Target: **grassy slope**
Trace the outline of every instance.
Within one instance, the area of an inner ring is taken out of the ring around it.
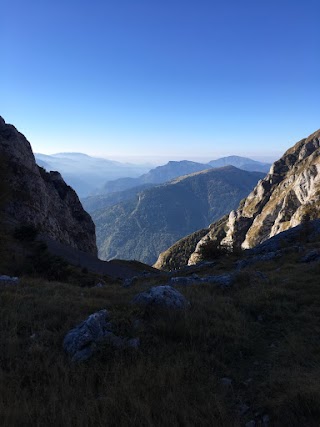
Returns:
[[[182,313],[159,315],[146,319],[137,330],[133,330],[133,320],[142,316],[141,310],[128,304],[133,295],[155,283],[141,282],[132,288],[123,288],[115,283],[103,288],[86,288],[38,279],[23,279],[20,286],[0,286],[0,424],[6,426],[69,425],[84,426],[195,426],[239,426],[256,417],[259,426],[260,415],[269,414],[272,426],[318,426],[320,417],[319,356],[320,308],[319,264],[307,265],[296,263],[301,253],[254,268],[267,273],[267,282],[250,270],[240,273],[233,289],[221,290],[212,285],[193,286],[180,289],[191,301],[191,308]],[[121,351],[106,347],[88,363],[71,365],[62,350],[62,340],[67,331],[91,313],[102,308],[109,309],[119,334],[141,337],[141,348],[137,351]],[[230,260],[225,259],[216,267],[214,273],[223,272],[230,266]],[[221,384],[221,377],[233,378],[232,387],[226,387]],[[244,403],[250,407],[245,414],[239,415],[239,409]]]

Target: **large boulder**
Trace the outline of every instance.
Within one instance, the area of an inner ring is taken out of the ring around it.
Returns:
[[[83,361],[89,359],[97,349],[97,345],[112,332],[110,330],[111,325],[108,321],[109,317],[107,310],[103,309],[91,315],[83,322],[68,332],[63,341],[63,347],[65,351],[72,359],[72,361]]]
[[[139,338],[135,338],[129,339],[115,335],[112,331],[112,325],[109,321],[109,315],[107,310],[103,309],[91,315],[83,322],[68,332],[63,341],[63,347],[65,351],[71,358],[71,362],[81,362],[90,358],[99,348],[104,342],[116,348],[130,348],[137,349],[140,344]]]
[[[132,303],[145,306],[149,308],[152,307],[174,309],[182,309],[188,307],[189,303],[185,297],[178,291],[172,287],[168,285],[163,285],[159,286],[153,287],[151,289],[145,292],[139,294],[133,299]]]

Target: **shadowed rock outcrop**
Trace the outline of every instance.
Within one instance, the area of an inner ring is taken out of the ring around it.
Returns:
[[[36,165],[34,156],[29,142],[14,126],[7,124],[0,116],[0,149],[2,193],[0,203],[1,218],[7,227],[32,226],[36,228],[39,233],[52,239],[82,251],[96,255],[97,251],[95,239],[95,227],[91,218],[84,210],[75,191],[66,184],[58,172],[47,172]]]
[[[227,221],[229,215],[225,215],[213,225],[210,226],[210,228],[197,231],[181,239],[165,251],[160,254],[157,261],[154,265],[154,267],[160,269],[160,270],[171,271],[180,269],[188,264],[189,259],[195,250],[198,243],[200,239],[204,239],[204,241],[209,241],[208,233],[210,229],[212,233],[216,232],[217,237],[223,234],[223,227]],[[215,227],[213,231],[213,227]]]
[[[156,268],[168,271],[179,269],[181,266],[186,265],[198,242],[203,236],[207,234],[208,229],[202,229],[191,234],[181,239],[172,246],[165,251],[160,254],[154,266]]]

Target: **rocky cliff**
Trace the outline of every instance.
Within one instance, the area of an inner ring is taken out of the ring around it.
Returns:
[[[188,264],[188,261],[200,239],[205,236],[209,232],[208,228],[197,231],[179,240],[166,250],[160,254],[154,266],[156,268],[168,271],[178,270],[180,267]]]
[[[249,249],[285,230],[296,226],[306,220],[320,218],[320,129],[307,138],[300,141],[291,148],[277,161],[273,164],[268,175],[262,180],[257,185],[237,210],[231,212],[227,220],[221,224],[213,224],[208,232],[198,243],[195,251],[189,259],[189,264],[193,264],[202,260],[202,248],[209,241],[216,241],[217,245],[227,247],[231,249],[236,248]]]
[[[34,156],[29,142],[14,126],[7,124],[0,116],[0,152],[1,174],[1,189],[0,208],[1,218],[6,227],[13,228],[23,225],[32,225],[43,235],[52,239],[80,250],[96,255],[97,251],[95,239],[95,227],[91,218],[84,210],[74,190],[66,184],[58,172],[47,173],[36,165]]]
[[[210,227],[199,230],[181,239],[159,255],[158,259],[154,265],[155,268],[168,271],[177,270],[187,265],[190,258],[195,251],[198,243],[202,239],[206,242],[209,240],[208,235],[209,231],[214,234],[214,239],[221,238],[225,235],[224,232],[224,228],[228,218],[228,214],[226,214],[217,221],[210,225]]]

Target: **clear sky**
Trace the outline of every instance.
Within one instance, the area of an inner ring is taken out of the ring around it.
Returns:
[[[320,33],[319,28],[320,0],[96,0],[3,0],[1,10],[0,114],[26,135],[36,152],[49,153],[64,151],[77,151],[113,158],[121,156],[145,156],[175,158],[215,157],[233,154],[277,157],[296,141],[320,128]]]

